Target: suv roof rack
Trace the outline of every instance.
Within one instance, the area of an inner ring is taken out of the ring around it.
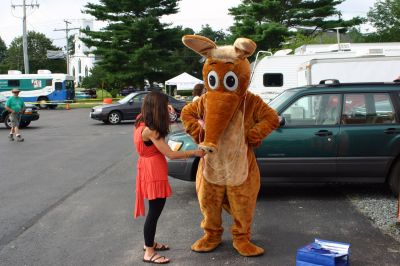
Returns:
[[[324,79],[326,80],[322,80],[318,83],[322,85],[329,84],[340,84],[339,80],[335,79]],[[330,83],[327,83],[328,82]]]
[[[329,79],[329,81],[333,81],[331,83],[327,83],[328,80],[320,80],[322,81],[318,84],[313,85],[309,85],[309,87],[320,87],[333,86],[331,87],[340,86],[351,86],[370,85],[380,85],[395,86],[399,86],[400,84],[400,82],[353,82],[341,83],[337,80],[333,79]]]

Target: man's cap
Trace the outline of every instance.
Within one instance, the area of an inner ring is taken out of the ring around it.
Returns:
[[[12,89],[11,93],[12,91],[12,93],[16,92],[20,92],[21,91],[17,88],[13,88],[15,89]]]

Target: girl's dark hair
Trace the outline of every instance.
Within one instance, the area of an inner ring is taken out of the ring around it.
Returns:
[[[141,115],[138,116],[135,123],[136,127],[142,122],[149,128],[158,132],[159,136],[158,138],[163,138],[167,136],[169,132],[169,124],[168,101],[168,96],[160,92],[156,91],[152,91],[146,95],[143,102],[141,110]]]

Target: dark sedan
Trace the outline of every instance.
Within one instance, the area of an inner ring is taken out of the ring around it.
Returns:
[[[108,124],[117,124],[124,120],[135,120],[136,116],[141,112],[142,103],[148,91],[138,92],[132,93],[115,103],[102,105],[97,106],[93,107],[90,113],[90,117],[93,119],[102,121]],[[182,109],[186,103],[185,101],[178,100],[168,95],[169,100],[170,104],[174,107],[179,116]]]
[[[37,111],[39,109],[35,106],[30,104],[26,104],[26,108],[24,113],[21,116],[20,126],[21,128],[29,126],[31,122],[39,119],[39,115]],[[7,128],[11,128],[11,122],[9,117],[10,113],[6,110],[5,105],[6,100],[7,100],[4,96],[0,95],[0,123],[4,123]]]

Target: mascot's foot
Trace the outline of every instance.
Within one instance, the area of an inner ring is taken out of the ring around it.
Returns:
[[[233,243],[233,247],[237,250],[240,255],[248,257],[253,256],[259,256],[264,254],[264,249],[255,245],[249,241],[245,240],[241,240],[243,241],[234,241]]]
[[[216,248],[218,247],[221,242],[221,238],[219,237],[210,237],[206,235],[200,239],[195,242],[191,247],[192,250],[196,252],[210,252]]]

